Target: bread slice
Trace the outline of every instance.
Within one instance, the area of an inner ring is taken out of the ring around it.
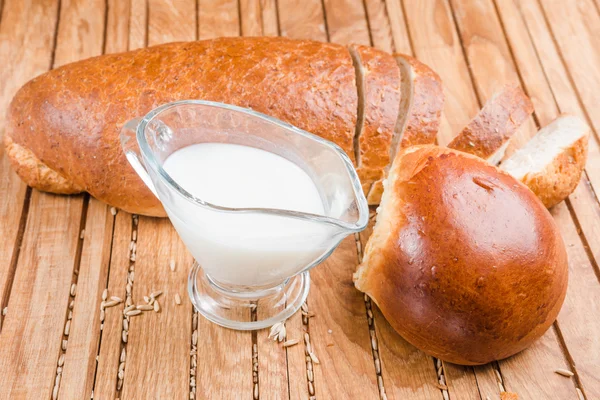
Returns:
[[[500,167],[511,175],[525,184],[541,199],[545,206],[549,208],[557,204],[574,191],[580,180],[585,165],[587,154],[587,145],[590,132],[589,126],[580,118],[570,115],[563,115],[542,129],[523,147],[502,163]]]
[[[398,117],[400,98],[400,71],[393,57],[389,54],[376,49],[360,45],[350,45],[348,48],[352,57],[356,72],[358,97],[358,109],[354,145],[357,173],[361,181],[365,196],[368,194],[374,182],[382,179],[384,170],[391,161],[389,149],[393,138],[395,125]]]
[[[426,65],[412,57],[404,54],[395,54],[395,60],[400,68],[401,76],[401,90],[400,109],[394,130],[394,134],[389,151],[389,158],[393,162],[398,149],[421,144],[434,144],[439,127],[444,101],[444,93],[440,77]],[[376,182],[371,189],[367,197],[369,204],[379,204],[383,191],[383,182],[391,166],[388,164],[384,171],[383,178]]]
[[[479,156],[494,165],[498,164],[503,157],[511,137],[533,112],[533,105],[530,100],[520,87],[516,85],[507,85],[493,96],[461,132],[458,136],[454,138],[447,147]]]

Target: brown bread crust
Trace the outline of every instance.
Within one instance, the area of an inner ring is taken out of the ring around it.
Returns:
[[[29,150],[13,142],[10,136],[4,135],[4,143],[7,156],[19,176],[31,187],[41,191],[46,191],[61,194],[74,194],[83,192],[85,190],[78,186],[47,166],[43,163]]]
[[[362,79],[363,97],[360,101],[359,110],[362,110],[364,117],[358,130],[357,145],[357,172],[362,184],[365,195],[367,195],[375,181],[382,179],[384,170],[391,161],[389,152],[399,111],[400,95],[400,70],[393,56],[387,53],[370,47],[358,45],[353,45],[349,47],[357,67],[358,77]]]
[[[73,187],[81,188],[102,201],[130,212],[163,217],[164,210],[126,161],[119,142],[119,130],[131,118],[142,116],[158,105],[182,99],[200,99],[224,102],[250,108],[283,120],[338,144],[353,160],[353,138],[356,121],[357,101],[356,80],[351,58],[346,48],[338,45],[278,38],[225,38],[213,40],[185,43],[172,43],[120,54],[105,55],[67,65],[33,79],[20,90],[12,101],[8,115],[7,135],[18,145],[30,151],[41,163],[61,176]],[[12,158],[21,177],[31,183],[29,167],[21,165],[18,158]],[[62,189],[48,180],[43,189],[60,193]]]
[[[509,175],[473,156],[434,146],[418,146],[409,148],[397,155],[391,170],[374,231],[366,247],[363,263],[355,275],[355,286],[372,297],[394,329],[415,346],[429,354],[453,363],[475,365],[505,358],[524,349],[545,332],[556,318],[566,294],[568,266],[565,247],[554,220],[543,205],[528,188]]]
[[[399,149],[415,145],[435,143],[440,124],[442,111],[444,104],[444,96],[443,87],[440,77],[426,65],[414,58],[404,54],[395,54],[394,56],[401,72],[402,82],[400,109],[395,128],[395,137],[389,150],[391,162]],[[368,194],[368,203],[374,205],[380,203],[383,190],[383,181],[385,176],[372,186],[371,190]],[[388,174],[384,170],[384,175]]]
[[[582,173],[587,159],[588,135],[582,137],[555,157],[551,164],[547,165],[545,169],[538,173],[528,173],[520,180],[533,191],[547,208],[552,207],[567,198],[576,188],[580,181]]]
[[[499,92],[495,94],[461,132],[461,133],[448,144],[449,148],[475,155],[486,160],[493,156],[503,146],[534,111],[532,102],[519,86],[513,85],[507,85]]]

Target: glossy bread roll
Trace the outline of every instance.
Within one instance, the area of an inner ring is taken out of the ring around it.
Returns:
[[[395,330],[411,343],[429,354],[450,362],[469,365],[483,364],[510,356],[524,349],[545,332],[556,318],[566,295],[568,266],[564,244],[553,219],[539,199],[522,183],[479,158],[453,150],[432,146],[416,146],[405,149],[397,155],[388,178],[373,233],[366,246],[364,259],[355,276],[356,287],[371,296]]]

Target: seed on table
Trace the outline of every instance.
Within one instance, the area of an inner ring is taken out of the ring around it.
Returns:
[[[179,294],[177,292],[175,295],[175,303],[178,305],[182,304],[181,303],[181,299]]]
[[[113,301],[115,301],[119,303],[123,301],[122,298],[121,298],[117,296],[112,296],[109,298]]]
[[[59,366],[58,368],[57,366],[57,374],[61,374],[63,369],[63,368]]]
[[[55,385],[53,389],[52,396],[52,400],[57,400],[58,396],[59,385]]]
[[[7,307],[4,307],[2,311],[2,315],[5,316],[7,315],[8,309]]]
[[[58,360],[57,364],[60,368],[61,367],[64,365],[65,355],[63,354],[62,353]]]
[[[574,373],[570,371],[565,369],[559,368],[560,369],[556,369],[554,372],[560,375],[567,377],[571,377],[575,374]]]
[[[111,207],[110,210],[111,214],[114,216],[116,216],[117,212],[117,209],[115,207]]]
[[[84,239],[85,233],[85,229],[82,229],[80,233],[80,239]]]
[[[125,313],[125,315],[129,317],[138,315],[142,313],[142,311],[137,309],[133,310],[132,310]]]
[[[123,371],[125,368],[125,362],[120,362],[118,369],[119,371]]]
[[[314,353],[310,352],[309,355],[311,359],[314,364],[320,364],[320,361],[319,360]]]
[[[143,296],[143,298],[146,303],[150,303],[150,299],[151,301],[150,297],[147,296]]]
[[[72,300],[69,305],[69,309],[70,309],[72,310],[74,306],[74,301]]]
[[[124,372],[123,370],[119,370],[118,374],[118,378],[121,379],[125,378],[124,377]]]
[[[127,343],[128,337],[128,331],[123,331],[122,334],[122,341],[125,343]]]
[[[129,325],[129,321],[127,319],[123,319],[123,329],[126,331],[128,331]]]
[[[70,291],[70,295],[73,297],[75,297],[76,291],[76,287],[77,287],[76,283],[73,283],[71,286]]]
[[[104,303],[104,308],[112,307],[117,305],[121,303],[118,301],[113,300],[109,300],[109,301],[102,302]]]
[[[157,290],[159,291],[155,291],[150,294],[151,299],[152,298],[156,298],[160,296],[163,292],[162,290]]]
[[[131,306],[127,306],[124,310],[123,313],[125,314],[130,311],[135,310],[135,305],[129,305]]]
[[[309,381],[308,383],[309,391],[310,395],[315,395],[314,385],[313,382]]]
[[[102,301],[107,300],[108,296],[108,290],[109,289],[105,288],[102,294]]]
[[[148,304],[144,304],[142,305],[137,305],[136,308],[137,310],[144,311],[149,311],[153,310],[153,306]]]
[[[125,362],[126,358],[126,351],[124,347],[121,352],[120,358],[120,362],[123,363]]]
[[[132,235],[132,239],[135,241],[137,238],[137,230],[133,230]]]
[[[72,321],[68,320],[65,325],[64,331],[64,335],[67,336],[68,336],[70,331],[70,326],[71,322]]]
[[[286,340],[282,345],[284,347],[289,347],[297,344],[300,342],[296,339]]]
[[[61,347],[63,351],[66,351],[68,342],[67,340],[63,340],[62,343]]]
[[[176,271],[175,270],[175,265],[176,267],[175,260],[170,260],[169,267],[172,272]]]
[[[159,312],[160,310],[160,306],[158,300],[155,300],[153,304],[153,308],[155,312]]]

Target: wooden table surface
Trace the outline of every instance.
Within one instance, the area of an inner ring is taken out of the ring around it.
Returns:
[[[353,287],[351,278],[368,234],[346,239],[331,258],[311,272],[312,286],[307,305],[314,317],[304,320],[300,312],[287,322],[287,337],[301,342],[287,349],[267,339],[267,331],[240,333],[219,328],[195,314],[184,288],[192,260],[168,221],[134,216],[111,208],[86,195],[68,197],[45,194],[26,187],[11,170],[3,152],[0,170],[0,310],[0,399],[133,399],[242,399],[378,399],[499,399],[501,390],[517,393],[520,399],[600,399],[600,204],[596,195],[600,189],[600,0],[238,0],[0,0],[0,110],[3,114],[17,87],[42,72],[78,59],[166,42],[228,36],[278,35],[343,43],[355,42],[414,55],[435,69],[444,81],[447,100],[438,142],[445,144],[459,131],[498,87],[507,82],[519,82],[534,101],[536,111],[513,143],[513,150],[563,111],[580,115],[593,127],[587,169],[574,195],[551,210],[564,236],[570,259],[570,278],[567,298],[555,325],[530,348],[512,358],[480,367],[463,367],[441,362],[410,346],[392,330],[375,306]],[[124,320],[122,304],[106,309],[102,325],[100,306],[105,288],[109,294],[139,304],[152,290],[162,290],[160,313],[148,312]],[[575,373],[570,379],[554,372],[559,367]],[[305,357],[309,347],[319,359],[318,364]],[[184,300],[176,305],[176,293]]]

